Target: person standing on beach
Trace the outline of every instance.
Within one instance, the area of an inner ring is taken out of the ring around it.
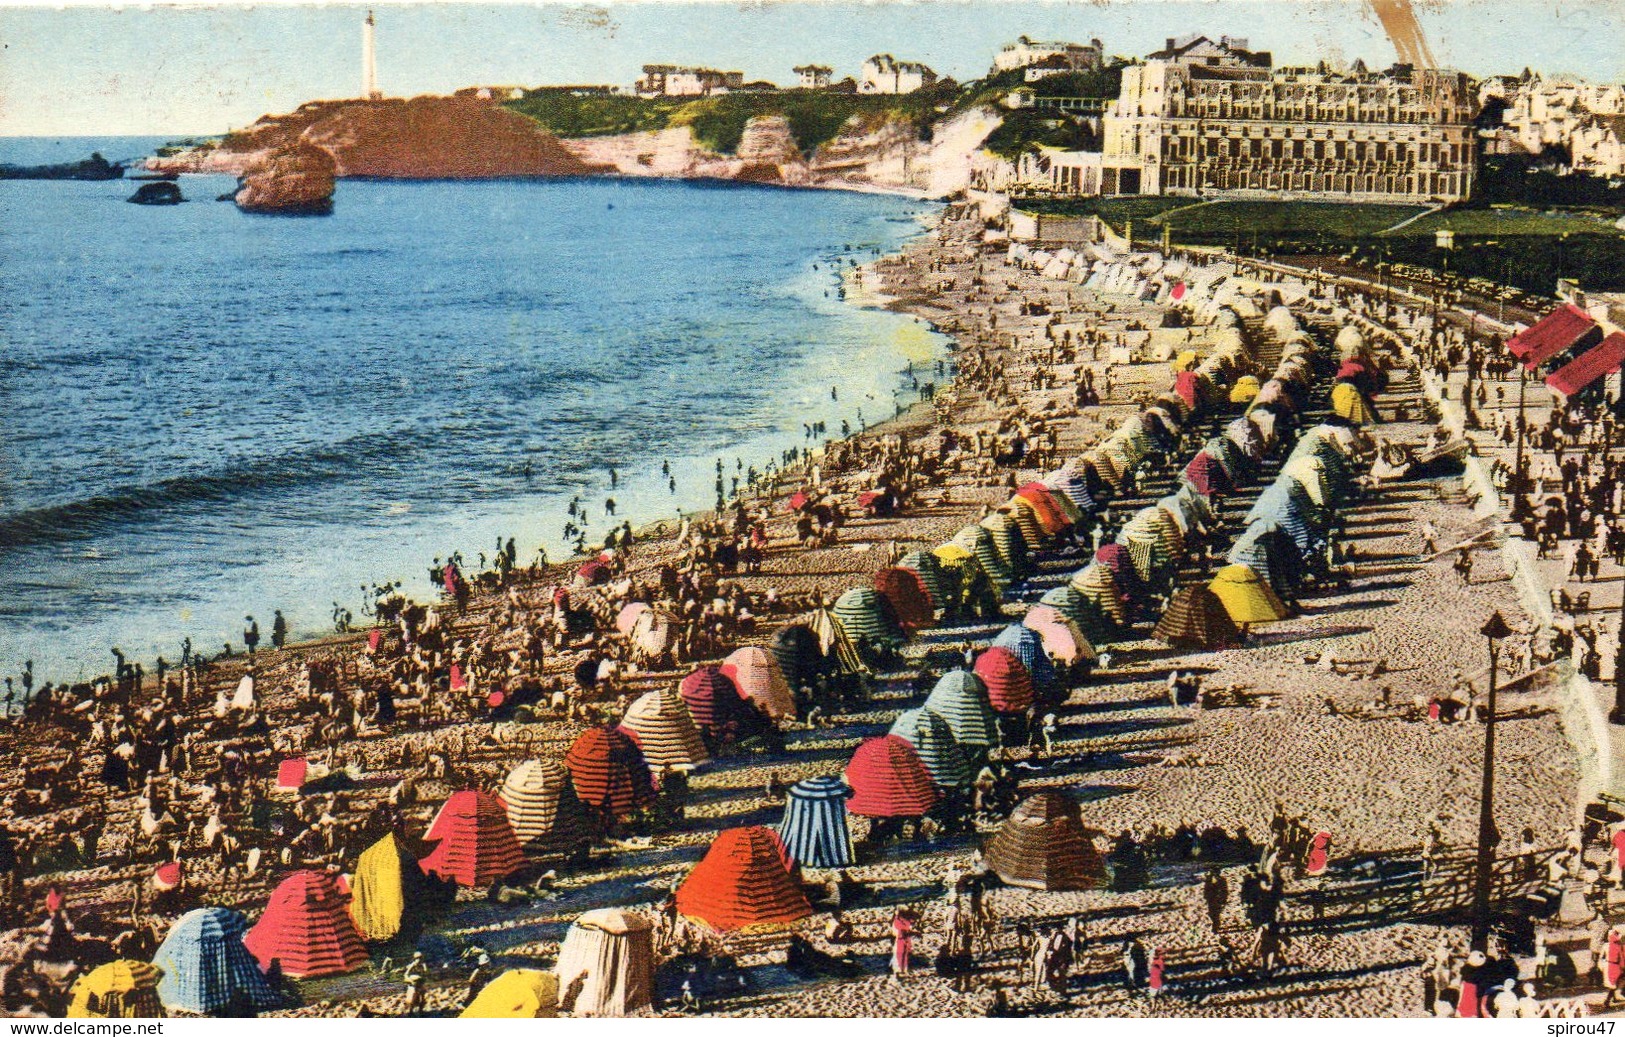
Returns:
[[[254,655],[259,641],[259,628],[251,615],[245,617],[246,625],[243,636],[243,640],[250,658]]]
[[[274,613],[271,638],[273,647],[279,650],[284,647],[287,637],[287,622],[278,608]]]

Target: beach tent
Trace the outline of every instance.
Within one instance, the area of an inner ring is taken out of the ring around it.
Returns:
[[[1048,543],[1053,536],[1045,530],[1044,524],[1031,500],[1018,495],[1014,496],[999,508],[997,514],[1013,522],[1021,537],[1023,543],[1036,548]]]
[[[1302,567],[1297,548],[1277,523],[1270,520],[1250,523],[1225,557],[1228,563],[1245,565],[1266,581],[1279,594],[1287,593],[1301,583]]]
[[[781,628],[774,633],[769,645],[769,650],[777,662],[781,673],[793,691],[813,687],[818,676],[831,671],[830,663],[822,651],[816,634],[805,624],[795,623]]]
[[[1213,455],[1203,452],[1195,455],[1184,471],[1185,484],[1190,486],[1197,492],[1205,496],[1216,494],[1230,494],[1234,488],[1228,474],[1220,463]]]
[[[1042,639],[1036,632],[1021,624],[1009,624],[993,640],[992,645],[1009,651],[1017,657],[1030,676],[1036,693],[1046,697],[1052,696],[1062,690],[1053,663],[1044,649]]]
[[[791,874],[778,835],[767,827],[755,826],[723,830],[711,843],[705,855],[676,890],[677,911],[685,917],[704,923],[718,933],[779,929],[814,913],[796,878]]]
[[[881,569],[873,578],[874,589],[886,600],[906,636],[934,625],[934,600],[919,572],[898,566]]]
[[[367,964],[368,952],[347,908],[349,895],[342,892],[333,874],[305,868],[288,876],[274,889],[264,912],[247,934],[243,943],[266,971],[277,961],[283,974],[293,978],[308,978],[352,972]]]
[[[1152,505],[1138,510],[1124,526],[1117,537],[1117,542],[1129,546],[1131,556],[1135,555],[1134,544],[1143,542],[1155,545],[1160,551],[1162,557],[1169,561],[1178,556],[1183,549],[1183,535],[1176,520],[1159,507]],[[1142,570],[1142,578],[1149,580]],[[1140,563],[1136,560],[1137,569]]]
[[[1103,565],[1109,572],[1118,597],[1128,609],[1131,618],[1137,602],[1141,602],[1151,593],[1136,568],[1129,547],[1120,543],[1104,543],[1094,552],[1093,561]],[[1072,577],[1075,582],[1083,580],[1081,571]]]
[[[858,656],[854,643],[831,609],[819,607],[810,611],[799,619],[817,636],[820,648],[824,655],[832,660],[840,672],[855,674],[865,671],[864,664]]]
[[[1334,385],[1331,394],[1331,403],[1333,411],[1337,416],[1356,426],[1375,424],[1378,420],[1376,413],[1359,388],[1353,383],[1345,381]]]
[[[912,745],[933,781],[938,787],[946,789],[958,788],[968,785],[973,775],[970,762],[954,737],[952,729],[945,719],[922,707],[901,712],[889,730],[889,734],[902,738]]]
[[[1245,417],[1239,417],[1226,424],[1220,442],[1228,442],[1238,452],[1239,458],[1243,464],[1261,459],[1268,451],[1270,443],[1269,433],[1257,423]]]
[[[1289,612],[1271,587],[1255,571],[1243,564],[1232,564],[1221,568],[1210,583],[1208,588],[1220,599],[1231,619],[1239,626],[1273,622],[1288,618]]]
[[[1015,580],[1023,579],[1033,571],[1029,551],[1038,545],[1027,540],[1019,524],[1009,515],[995,510],[980,521],[980,525],[988,531],[998,554]]]
[[[1094,661],[1097,657],[1095,650],[1079,627],[1073,620],[1056,608],[1041,603],[1032,607],[1023,618],[1022,625],[1038,635],[1044,652],[1053,660],[1070,666],[1082,662]]]
[[[1176,592],[1154,630],[1155,637],[1174,646],[1210,652],[1239,641],[1239,632],[1218,596],[1205,585],[1192,584]]]
[[[720,738],[738,729],[739,725],[749,720],[750,709],[734,681],[717,666],[707,665],[697,669],[682,679],[678,691],[696,725],[714,738]]]
[[[1002,647],[989,647],[975,659],[974,672],[987,689],[990,704],[996,712],[1004,714],[1023,713],[1033,705],[1034,690],[1030,674],[1015,654]]]
[[[636,617],[629,635],[631,642],[648,658],[657,658],[672,648],[676,641],[679,625],[678,620],[663,609],[647,608]]]
[[[1063,533],[1083,518],[1083,512],[1070,498],[1054,487],[1047,480],[1028,483],[1018,489],[1016,496],[1032,504],[1048,535],[1054,536]]]
[[[855,587],[843,592],[834,604],[833,613],[848,638],[856,645],[861,639],[878,646],[900,648],[907,640],[887,600],[871,587]]]
[[[978,676],[969,670],[955,669],[942,674],[923,704],[924,709],[942,718],[948,726],[955,742],[973,752],[990,749],[1000,744],[997,716],[992,707],[986,687]]]
[[[847,803],[848,812],[874,818],[915,818],[923,816],[937,803],[938,795],[935,785],[912,744],[900,737],[889,734],[867,740],[858,746],[845,770],[845,782],[854,791]]]
[[[350,882],[351,898],[348,910],[357,930],[366,941],[376,943],[390,941],[400,932],[407,903],[413,904],[415,910],[421,910],[425,899],[432,895],[431,881],[425,877],[417,861],[405,848],[395,834],[390,833],[379,839],[359,856]]]
[[[653,801],[654,793],[650,771],[642,753],[634,741],[617,727],[605,725],[588,728],[577,737],[565,756],[565,766],[569,770],[577,796],[585,805],[598,811],[606,818],[622,819]]]
[[[248,924],[241,913],[222,907],[206,907],[193,910],[176,921],[155,954],[152,963],[161,973],[156,994],[165,1008],[210,1015],[228,1007],[271,1008],[281,1000],[266,981],[257,962],[242,941]]]
[[[1049,891],[1097,889],[1104,885],[1106,867],[1083,824],[1079,806],[1060,791],[1042,791],[1022,801],[987,844],[985,854],[989,865],[1005,884]]]
[[[1056,609],[1074,623],[1079,625],[1080,631],[1088,613],[1089,605],[1069,582],[1052,588],[1045,592],[1040,599],[1040,604]]]
[[[791,688],[775,657],[766,649],[756,646],[745,646],[731,653],[721,664],[721,672],[732,680],[740,696],[750,701],[763,713],[772,719],[793,718],[796,714],[796,701]]]
[[[943,570],[942,564],[935,555],[927,551],[915,550],[904,555],[897,564],[898,568],[915,573],[926,592],[929,601],[934,609],[947,613],[951,612],[954,595],[953,582]]]
[[[831,775],[800,780],[788,790],[784,814],[778,832],[786,854],[801,866],[816,868],[833,868],[850,866],[854,860],[846,803],[853,793],[840,779]]]
[[[477,790],[464,790],[454,794],[443,804],[425,836],[425,841],[438,844],[420,863],[425,873],[454,881],[465,888],[484,887],[522,868],[526,861],[508,818],[505,806],[495,797]]]
[[[1098,508],[1097,499],[1090,490],[1087,481],[1082,477],[1067,469],[1062,470],[1047,477],[1046,482],[1059,494],[1070,500],[1082,515],[1093,514]]]
[[[642,602],[633,602],[623,607],[617,614],[615,622],[616,630],[623,635],[630,635],[639,617],[652,609],[649,604]]]
[[[1310,452],[1290,459],[1282,468],[1278,478],[1289,478],[1298,482],[1314,504],[1323,508],[1337,506],[1341,494],[1333,487],[1333,478],[1328,471],[1326,463]]]
[[[534,969],[508,969],[487,983],[473,1000],[460,1014],[460,1018],[495,1019],[524,1019],[553,1018],[557,1017],[558,979],[552,973]]]
[[[626,711],[620,727],[634,738],[649,768],[657,771],[665,768],[690,769],[708,762],[710,758],[699,730],[682,698],[674,689],[667,688],[650,691],[639,697]]]
[[[961,529],[954,538],[952,542],[967,551],[981,567],[992,584],[996,595],[1002,598],[1013,580],[1013,575],[994,542],[992,532],[981,525],[969,525]]]
[[[1116,629],[1129,623],[1129,612],[1117,578],[1109,565],[1095,560],[1073,576],[1069,584],[1080,597],[1101,614],[1110,625],[1105,640],[1116,640]],[[1079,625],[1094,642],[1098,633],[1088,622]],[[1135,569],[1136,580],[1143,585],[1143,579]]]
[[[523,850],[532,853],[572,853],[591,840],[591,826],[571,784],[568,771],[556,760],[530,759],[520,763],[507,775],[500,794],[510,825]]]
[[[1257,376],[1249,374],[1238,378],[1231,386],[1228,395],[1228,402],[1235,404],[1249,404],[1257,397],[1260,387],[1260,381]]]
[[[159,1018],[165,1014],[157,992],[162,975],[161,970],[148,963],[130,960],[118,960],[101,965],[76,979],[71,989],[66,1018],[124,1019],[129,1018]]]
[[[575,1016],[623,1017],[651,1008],[654,970],[653,925],[641,914],[613,908],[589,911],[578,917],[568,930],[561,946],[554,972],[560,993],[560,1006],[569,1008]]]

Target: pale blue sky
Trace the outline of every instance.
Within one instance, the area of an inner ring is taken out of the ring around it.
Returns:
[[[1138,55],[1160,47],[1165,37],[1190,32],[1244,36],[1285,63],[1307,63],[1325,57],[1387,63],[1394,52],[1359,0],[1116,0],[1068,3],[975,2],[851,3],[828,0],[747,3],[519,4],[377,4],[379,86],[390,96],[446,91],[474,83],[630,83],[644,62],[700,63],[744,70],[747,77],[789,82],[793,65],[817,61],[850,75],[868,54],[888,50],[964,80],[984,74],[998,45],[1023,33],[1043,38],[1102,39],[1110,53]],[[0,6],[0,136],[30,135],[211,133],[245,125],[266,112],[282,112],[312,98],[355,96],[359,91],[360,24],[366,6],[261,6],[128,8]],[[1625,3],[1609,0],[1419,0],[1421,21],[1440,60],[1479,75],[1531,67],[1603,80],[1625,79]]]

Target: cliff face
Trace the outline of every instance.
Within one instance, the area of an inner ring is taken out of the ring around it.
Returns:
[[[280,152],[245,172],[235,198],[236,205],[245,212],[291,214],[321,214],[331,211],[336,179],[336,162],[328,151],[310,142],[302,142],[287,150]]]
[[[336,176],[417,179],[587,175],[601,170],[581,161],[550,134],[522,116],[490,103],[466,97],[425,97],[406,100],[311,102],[285,116],[265,116],[248,129],[229,135],[217,145],[148,161],[148,167],[160,171],[224,173],[240,176],[302,146],[313,145],[332,156]]]

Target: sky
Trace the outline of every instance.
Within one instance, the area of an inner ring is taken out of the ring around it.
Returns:
[[[1395,57],[1379,25],[1359,0],[1098,0],[1040,3],[1005,0],[927,0],[856,3],[845,0],[763,0],[687,3],[647,0],[603,6],[571,3],[376,3],[379,88],[390,97],[444,92],[475,84],[632,83],[644,63],[698,64],[745,71],[746,78],[791,83],[795,64],[823,63],[848,76],[871,54],[887,51],[963,80],[984,75],[998,46],[1022,33],[1039,39],[1103,40],[1108,53],[1139,56],[1162,46],[1166,37],[1198,32],[1248,38],[1253,48],[1272,51],[1278,64],[1303,64],[1325,59],[1385,64]],[[245,126],[263,114],[286,112],[309,99],[355,97],[360,93],[360,44],[365,5],[235,4],[109,7],[90,2],[31,6],[0,0],[0,136],[213,134]],[[1625,81],[1625,4],[1618,0],[1417,0],[1419,19],[1440,62],[1480,75],[1534,69],[1604,81]]]

